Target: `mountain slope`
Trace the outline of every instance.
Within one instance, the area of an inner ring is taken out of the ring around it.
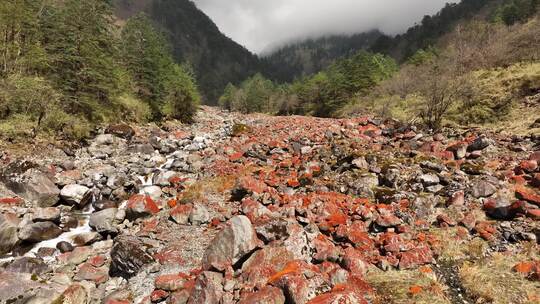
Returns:
[[[462,0],[461,2],[452,4],[447,3],[438,13],[432,16],[426,15],[419,24],[409,28],[405,33],[392,37],[385,35],[380,36],[371,48],[372,51],[390,55],[400,62],[411,56],[418,50],[434,45],[440,37],[450,32],[459,21],[468,20],[472,18],[479,17],[481,11],[489,5],[500,2],[499,0]]]
[[[116,9],[116,15],[124,20],[139,12],[146,12],[154,22],[164,30],[170,41],[175,59],[180,62],[189,62],[195,71],[200,88],[205,97],[207,103],[213,104],[228,82],[238,82],[248,77],[259,69],[260,64],[258,58],[243,47],[221,33],[218,28],[211,19],[196,7],[194,3],[188,0],[119,0],[115,1]]]
[[[349,56],[360,50],[369,48],[383,33],[375,30],[369,32],[356,34],[348,36],[342,35],[336,35],[324,37],[316,39],[310,39],[295,43],[290,44],[279,49],[262,58],[263,61],[266,65],[266,74],[274,80],[282,82],[290,82],[295,78],[313,74],[325,68],[337,59],[342,57]]]

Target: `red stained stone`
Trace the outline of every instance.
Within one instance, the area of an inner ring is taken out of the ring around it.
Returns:
[[[523,161],[519,164],[519,168],[523,171],[529,173],[534,172],[538,167],[538,162],[535,160],[525,160],[527,161]]]
[[[189,280],[189,276],[185,274],[181,273],[177,274],[173,274],[163,275],[156,277],[154,282],[155,286],[157,289],[161,289],[167,291],[175,291],[183,288],[185,283]]]
[[[363,276],[367,271],[369,267],[369,263],[366,260],[361,251],[360,251],[350,247],[344,250],[343,261],[343,265],[346,270],[350,271],[351,274],[357,276]]]
[[[143,210],[151,214],[155,214],[159,212],[159,209],[157,205],[152,199],[150,196],[139,194],[133,196],[128,200],[127,207],[129,209]]]
[[[340,248],[335,246],[326,236],[320,234],[313,240],[313,245],[316,251],[316,252],[313,256],[314,259],[318,261],[335,261],[339,258]]]
[[[457,225],[457,222],[449,217],[448,215],[444,214],[439,214],[437,217],[438,224],[445,227],[451,226],[453,226]]]
[[[238,304],[251,304],[255,303],[260,304],[280,304],[285,303],[285,298],[281,289],[274,287],[270,286],[266,286],[261,289],[255,292],[242,295],[242,296]]]
[[[250,286],[262,287],[267,283],[272,276],[281,271],[283,271],[294,258],[293,254],[284,247],[267,247],[255,252],[244,264],[242,268],[242,279]]]
[[[488,241],[493,239],[495,235],[493,235],[496,231],[496,229],[491,225],[487,222],[479,222],[481,223],[477,223],[474,229],[483,239],[488,240]]]
[[[470,213],[466,213],[460,223],[462,225],[470,231],[471,230],[473,230],[476,225],[476,218],[472,212],[468,212]]]
[[[243,190],[249,193],[256,193],[261,194],[267,191],[267,186],[265,183],[258,180],[250,176],[243,176],[243,177],[238,178],[236,187],[234,188]]]
[[[532,260],[534,261],[529,261],[521,262],[515,265],[513,268],[514,271],[521,274],[525,276],[529,279],[535,281],[540,281],[540,261],[538,260]]]
[[[161,264],[163,265],[168,264],[184,264],[184,260],[181,254],[181,249],[169,248],[168,249],[164,249],[154,254],[154,258]]]
[[[516,186],[516,190],[515,188],[517,198],[522,199],[537,205],[540,206],[540,194],[539,194],[532,189],[527,188],[522,186]]]
[[[165,299],[169,296],[169,293],[167,291],[161,290],[154,290],[151,294],[150,298],[152,302],[159,302]]]
[[[400,269],[409,269],[417,267],[423,265],[431,263],[433,260],[433,256],[432,252],[427,246],[416,248],[406,252],[401,253],[400,257],[399,266]]]
[[[105,282],[109,279],[108,270],[107,268],[101,268],[95,267],[89,263],[84,263],[78,267],[77,272],[74,278],[76,280],[85,280],[92,281],[97,284],[100,284]]]
[[[191,204],[181,204],[183,205],[178,205],[169,211],[169,214],[172,219],[178,224],[184,224],[184,225],[188,223],[189,215],[190,215],[193,208]]]
[[[464,191],[458,191],[454,193],[451,196],[448,201],[448,205],[463,206],[465,203]]]
[[[321,294],[307,302],[307,304],[346,304],[350,303],[359,304],[367,304],[372,302],[371,299],[374,292],[373,288],[369,284],[359,277],[352,276],[346,283],[337,285],[328,293]]]
[[[526,212],[526,216],[535,220],[540,220],[540,209],[536,208],[537,209],[527,209]]]
[[[98,255],[93,257],[92,257],[88,259],[88,261],[92,266],[96,267],[100,267],[104,265],[106,260],[106,257],[102,255]]]
[[[131,301],[127,300],[122,300],[110,299],[112,300],[107,300],[103,303],[106,304],[131,304]]]
[[[236,152],[229,156],[229,160],[233,162],[236,161],[240,160],[243,157],[244,153],[242,152]]]
[[[23,199],[16,197],[7,197],[5,198],[0,198],[0,205],[21,205],[24,201]]]
[[[348,237],[350,241],[356,248],[361,249],[369,249],[373,247],[374,243],[374,241],[372,240],[367,232],[357,231],[350,231]]]

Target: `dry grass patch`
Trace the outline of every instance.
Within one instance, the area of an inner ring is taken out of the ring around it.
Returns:
[[[484,240],[478,237],[473,237],[472,240],[466,231],[467,235],[463,238],[463,233],[459,232],[460,227],[453,227],[451,228],[434,228],[430,230],[430,234],[436,238],[437,242],[433,247],[433,249],[438,256],[438,261],[443,262],[447,262],[453,264],[466,260],[477,260],[483,258],[487,254],[488,248],[488,243]]]
[[[231,190],[234,186],[236,181],[236,177],[231,175],[225,175],[227,176],[210,177],[199,180],[195,182],[186,188],[182,193],[181,197],[181,201],[185,203],[189,203],[197,201],[204,201],[208,195],[218,194],[222,194]]]
[[[476,303],[483,303],[504,304],[513,303],[520,304],[525,303],[529,304],[536,303],[540,303],[540,284],[537,282],[529,281],[522,275],[511,270],[517,263],[539,258],[537,245],[531,245],[529,249],[519,254],[507,253],[509,254],[496,253],[492,256],[475,262],[466,262],[460,268],[459,274],[463,285],[471,296],[478,299]]]
[[[451,303],[445,295],[446,286],[437,281],[435,273],[428,267],[423,267],[417,270],[409,270],[405,271],[391,270],[385,272],[377,269],[367,274],[366,279],[376,290],[378,299],[380,303],[391,304],[447,304]]]

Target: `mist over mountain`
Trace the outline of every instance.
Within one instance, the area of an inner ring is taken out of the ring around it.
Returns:
[[[324,36],[354,34],[377,29],[391,35],[401,33],[427,15],[434,14],[448,2],[452,3],[459,2],[454,0],[392,0],[380,1],[358,0],[337,0],[333,1],[317,0],[278,0],[274,1],[256,0],[194,0],[197,6],[212,18],[221,31],[250,50],[258,54],[264,51],[268,51],[269,47],[277,48],[290,42]]]

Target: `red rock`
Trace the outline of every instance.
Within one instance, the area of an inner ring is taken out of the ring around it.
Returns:
[[[313,258],[319,262],[326,261],[337,261],[340,254],[339,247],[337,247],[325,236],[320,234],[313,240],[313,246],[316,252],[313,254]]]
[[[127,300],[123,300],[109,299],[104,302],[104,304],[131,304],[131,301]]]
[[[440,214],[437,216],[437,220],[440,226],[453,226],[457,225],[457,222],[449,217],[448,215],[444,214]]]
[[[402,220],[394,215],[388,212],[380,212],[383,210],[379,210],[380,213],[376,220],[376,223],[380,226],[386,228],[394,227],[399,225],[402,224]]]
[[[106,257],[102,255],[99,255],[89,258],[88,262],[93,266],[96,267],[100,267],[104,265],[106,260]]]
[[[537,205],[540,206],[540,194],[537,193],[532,189],[527,188],[523,186],[516,186],[516,197]]]
[[[166,303],[169,304],[183,304],[187,303],[188,300],[190,295],[190,291],[184,289],[174,292],[170,293]]]
[[[466,213],[460,223],[462,225],[470,231],[473,230],[476,225],[476,218],[474,214],[475,213],[470,212],[468,213]]]
[[[409,294],[413,296],[418,294],[422,292],[423,291],[423,287],[418,285],[414,285],[410,287],[409,288]]]
[[[302,275],[294,273],[282,275],[277,281],[273,282],[273,285],[282,289],[288,300],[292,303],[299,303],[297,304],[305,303],[308,301],[311,289],[308,280]]]
[[[25,202],[24,201],[24,200],[18,197],[8,197],[4,198],[0,198],[0,205],[20,205]]]
[[[432,263],[433,259],[432,251],[428,247],[424,246],[423,247],[419,247],[406,252],[401,253],[400,258],[399,265],[399,269],[409,269],[417,267],[423,265],[427,264]]]
[[[489,241],[490,240],[494,238],[494,235],[493,235],[496,231],[496,229],[491,225],[487,222],[478,222],[475,227],[475,231],[484,239]]]
[[[127,216],[133,219],[146,216],[158,213],[159,212],[159,208],[155,202],[153,201],[151,197],[147,195],[138,194],[131,197],[128,201],[126,210]]]
[[[350,231],[348,237],[350,241],[356,248],[361,249],[367,250],[373,247],[374,243],[374,241],[372,240],[367,232],[357,231]]]
[[[189,280],[189,276],[185,274],[181,273],[177,274],[174,274],[162,275],[155,278],[154,283],[154,284],[157,289],[161,289],[167,291],[175,291],[183,288],[185,283]]]
[[[170,210],[169,213],[170,216],[174,221],[175,222],[180,225],[184,225],[188,224],[189,220],[189,215],[191,214],[193,207],[191,204],[181,204]]]
[[[238,161],[239,160],[243,157],[244,153],[242,152],[236,152],[234,153],[229,156],[229,160],[232,162]]]
[[[179,264],[181,265],[185,263],[184,259],[182,255],[181,249],[177,248],[165,248],[160,251],[154,254],[154,259],[163,265],[170,264]]]
[[[232,191],[233,198],[238,199],[236,200],[241,200],[245,195],[254,193],[261,194],[267,191],[267,185],[263,182],[256,179],[251,176],[242,176],[237,179],[236,184]]]
[[[170,294],[166,291],[162,290],[154,290],[151,294],[150,298],[152,302],[158,302],[162,301],[168,297],[169,295]]]
[[[350,271],[352,275],[357,276],[364,276],[367,271],[369,267],[369,263],[365,259],[360,251],[350,247],[346,249],[345,248],[342,263],[343,261],[343,267],[349,271]]]
[[[523,161],[519,164],[519,168],[525,172],[530,173],[536,171],[538,168],[538,162],[535,160],[525,160],[527,161]]]
[[[380,236],[381,245],[386,252],[391,252],[395,254],[400,253],[398,252],[414,249],[415,245],[410,242],[405,242],[400,235],[392,232],[386,232]]]
[[[526,210],[526,216],[535,220],[540,220],[540,210],[539,208],[535,208],[535,209],[530,208]]]
[[[361,279],[353,276],[344,284],[337,285],[328,293],[322,294],[310,300],[307,304],[365,304],[372,303],[373,288],[367,283]]]
[[[529,160],[533,160],[540,161],[540,151],[536,151],[534,152],[529,156]]]
[[[270,286],[266,286],[258,291],[251,293],[243,294],[238,304],[255,304],[253,303],[262,304],[285,304],[285,297],[281,289],[274,287]]]
[[[74,279],[78,281],[88,280],[93,282],[99,284],[106,282],[109,278],[108,272],[108,268],[104,267],[95,267],[90,263],[84,263],[78,267],[77,272],[75,275]]]
[[[540,261],[538,260],[532,260],[534,261],[529,261],[521,262],[517,264],[513,267],[513,271],[520,273],[520,274],[525,276],[529,279],[535,281],[540,281]]]
[[[285,268],[287,264],[294,260],[294,255],[284,247],[266,247],[261,250],[256,251],[242,266],[242,273],[241,277],[249,286],[260,287],[264,286],[272,276]]]
[[[264,206],[260,203],[248,198],[242,200],[242,206],[241,204],[242,213],[243,213],[249,218],[251,222],[254,222],[259,221],[264,218],[268,218],[271,214],[271,212]]]
[[[88,297],[86,289],[81,285],[77,284],[73,284],[68,287],[67,287],[59,298],[60,300],[61,298],[61,303],[86,303]]]

